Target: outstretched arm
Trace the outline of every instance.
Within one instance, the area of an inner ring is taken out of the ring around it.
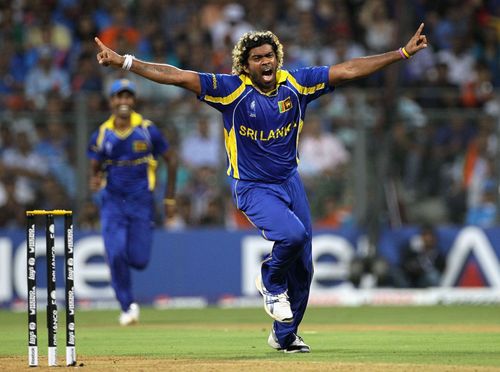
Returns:
[[[404,51],[408,53],[407,57],[402,50],[398,50],[372,56],[357,58],[329,67],[329,84],[333,86],[341,84],[356,79],[365,77],[389,65],[402,59],[409,58],[422,49],[427,48],[427,41],[426,36],[421,34],[424,26],[423,22],[419,27],[416,32],[404,47]]]
[[[155,82],[163,84],[175,85],[189,90],[199,95],[201,92],[201,86],[198,73],[193,71],[183,70],[171,65],[145,62],[134,58],[129,69],[130,71]],[[95,41],[100,49],[96,56],[99,63],[104,66],[111,66],[117,68],[122,68],[126,58],[112,50],[101,42],[96,36]]]

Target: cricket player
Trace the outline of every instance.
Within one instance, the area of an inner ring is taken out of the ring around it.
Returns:
[[[130,268],[141,270],[146,268],[151,256],[155,209],[153,194],[155,183],[155,173],[158,157],[162,157],[168,166],[168,179],[165,192],[165,216],[173,217],[175,206],[175,188],[177,165],[177,158],[175,153],[169,149],[169,144],[155,125],[133,110],[136,100],[136,85],[127,79],[113,81],[109,94],[109,102],[112,114],[92,135],[88,148],[88,155],[90,159],[90,189],[100,193],[100,211],[102,230],[107,260],[111,274],[111,283],[122,311],[118,321],[124,326],[139,322],[139,307],[135,300],[132,292],[131,273]]]
[[[98,47],[97,60],[102,65],[125,69],[146,78],[162,84],[172,84],[192,91],[202,100],[222,113],[227,154],[227,174],[231,178],[233,199],[236,205],[256,227],[264,238],[274,242],[272,251],[262,264],[261,273],[256,279],[256,285],[264,299],[264,310],[275,320],[267,342],[272,348],[289,353],[310,353],[310,348],[297,333],[306,310],[313,273],[311,246],[311,221],[308,202],[297,168],[299,160],[298,143],[307,105],[313,100],[333,90],[340,84],[369,75],[395,62],[407,59],[428,45],[422,24],[404,47],[378,55],[354,59],[330,66],[317,66],[288,71],[281,68],[283,63],[283,48],[277,37],[271,32],[249,32],[243,35],[233,49],[233,71],[231,75],[207,73],[183,70],[167,64],[150,63],[136,59],[131,55],[119,55],[95,38]]]

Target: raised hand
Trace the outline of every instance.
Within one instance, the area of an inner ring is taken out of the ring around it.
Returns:
[[[421,23],[419,27],[416,32],[404,47],[407,52],[411,55],[413,55],[419,51],[427,47],[428,43],[427,44],[427,39],[425,35],[422,35],[422,31],[424,27],[424,23]]]
[[[97,54],[97,59],[98,63],[104,66],[109,66],[121,68],[123,64],[125,58],[114,51],[101,42],[99,38],[95,37],[94,39],[97,44],[99,48],[99,52]]]

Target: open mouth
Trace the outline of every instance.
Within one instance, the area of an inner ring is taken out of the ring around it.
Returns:
[[[266,67],[263,69],[262,76],[264,81],[269,82],[272,80],[273,76],[273,71],[271,67]]]
[[[118,110],[119,114],[127,114],[131,112],[131,107],[128,105],[122,104],[118,106]]]

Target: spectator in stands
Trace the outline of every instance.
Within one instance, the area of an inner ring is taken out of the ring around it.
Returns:
[[[360,123],[365,128],[373,128],[381,114],[380,105],[377,100],[381,97],[375,97],[371,96],[357,87],[346,86],[342,92],[338,92],[335,97],[325,108],[324,115],[335,123],[336,134],[342,141],[348,149],[354,148],[357,136],[358,129],[356,123]]]
[[[299,170],[304,177],[317,176],[323,176],[336,173],[341,173],[350,160],[350,154],[340,139],[334,134],[323,129],[320,118],[316,115],[310,115],[301,137],[301,142],[299,146],[300,163]]]
[[[469,208],[467,211],[465,223],[478,226],[482,228],[491,228],[498,225],[498,212],[497,199],[498,195],[496,181],[491,179],[484,183],[481,196],[481,200],[474,206]]]
[[[221,155],[220,142],[211,131],[208,117],[202,116],[198,118],[195,130],[185,136],[182,142],[181,149],[181,161],[184,166],[193,171],[197,168],[204,167],[208,167],[216,170],[219,166],[221,159]]]
[[[423,108],[446,109],[455,109],[459,107],[460,100],[459,98],[460,94],[459,85],[451,82],[449,78],[449,68],[447,64],[443,62],[439,62],[424,74],[424,79],[421,81],[418,93],[417,101],[421,104]]]
[[[13,133],[9,124],[7,121],[5,121],[1,123],[0,128],[0,158],[5,151],[13,146],[14,139],[13,138]]]
[[[343,199],[343,195],[345,191],[343,180],[347,179],[346,175],[350,158],[350,153],[338,136],[331,132],[324,130],[319,116],[315,115],[310,115],[302,133],[299,148],[300,163],[299,167],[299,171],[303,178],[304,184],[308,192],[312,215],[315,217],[321,216],[324,221],[325,217],[331,218],[334,212],[331,207],[331,203],[327,202],[331,196],[336,201],[337,209],[340,205],[344,210]]]
[[[31,125],[19,123],[14,134],[14,143],[12,147],[7,149],[3,152],[0,160],[3,164],[5,171],[10,173],[15,178],[16,188],[17,200],[23,204],[33,204],[43,181],[48,173],[48,165],[44,158],[39,155],[34,151],[33,144],[35,140],[33,137],[34,129]]]
[[[66,71],[56,66],[53,55],[53,51],[48,47],[43,46],[39,51],[39,62],[29,73],[26,79],[25,92],[26,97],[34,109],[42,109],[46,106],[47,100],[47,95],[52,92],[57,93],[64,99],[68,99],[71,94],[70,78]]]
[[[487,105],[489,101],[494,99],[494,88],[492,80],[492,74],[487,64],[481,61],[475,63],[474,67],[470,74],[470,77],[466,80],[462,86],[461,99],[463,107],[477,108],[481,108]]]
[[[472,71],[474,67],[474,56],[471,48],[469,44],[470,40],[462,35],[453,35],[451,39],[451,48],[442,50],[437,53],[436,58],[439,63],[445,63],[448,67],[448,78],[450,82],[459,85],[459,86],[465,83],[469,77],[470,71]]]
[[[41,135],[37,143],[34,148],[35,153],[44,158],[47,164],[50,175],[56,179],[58,183],[62,186],[66,194],[72,197],[76,197],[76,177],[75,170],[71,161],[71,151],[73,148],[73,142],[67,132],[67,128],[59,116],[49,116],[46,121],[45,125],[40,125],[40,131]]]
[[[87,53],[81,53],[76,64],[75,72],[71,80],[72,94],[83,93],[91,95],[94,94],[101,94],[103,87],[103,80],[99,71],[94,68],[93,56]]]
[[[207,205],[206,209],[200,218],[199,223],[199,227],[211,227],[222,226],[224,222],[224,209],[223,200],[221,196],[216,196],[209,199]]]
[[[0,163],[1,176],[0,183],[0,228],[21,228],[26,222],[25,212],[32,204],[26,204],[19,198],[19,194],[16,185],[16,180],[14,175],[4,169]]]
[[[370,249],[370,251],[362,254],[358,252],[356,256],[351,260],[349,268],[349,279],[355,287],[360,288],[386,287],[390,287],[394,286],[390,265],[384,258],[378,256],[374,253],[374,249]]]
[[[366,52],[363,46],[350,39],[347,38],[342,35],[338,36],[336,33],[332,42],[331,46],[326,46],[321,49],[319,58],[322,64],[337,63],[355,58],[360,57],[366,54]]]
[[[391,153],[390,166],[391,172],[398,184],[401,183],[404,187],[405,196],[410,200],[419,190],[419,177],[421,173],[426,138],[423,131],[419,131],[420,127],[415,127],[408,125],[403,120],[398,120],[393,124],[392,132]]]
[[[315,228],[324,228],[333,229],[353,226],[353,213],[351,205],[343,205],[339,196],[332,192],[328,196],[323,197],[321,201],[323,205],[322,212],[314,224]]]
[[[222,12],[222,18],[213,24],[211,30],[212,43],[215,49],[224,49],[226,45],[234,45],[244,33],[250,31],[253,27],[245,19],[245,8],[241,5],[237,3],[229,3],[224,8]]]
[[[22,96],[24,85],[24,76],[26,72],[24,64],[22,63],[22,59],[18,58],[12,40],[7,40],[2,47],[2,52],[0,55],[0,90],[1,98],[0,103],[1,107],[7,107]]]
[[[461,171],[459,178],[463,183],[466,192],[467,208],[473,208],[477,206],[483,198],[482,194],[486,184],[495,179],[495,165],[493,161],[497,151],[496,136],[494,127],[488,127],[489,121],[484,121],[479,123],[480,129],[477,135],[469,143],[464,154],[464,159],[457,162],[457,166]]]
[[[439,244],[438,236],[433,226],[425,224],[419,228],[418,233],[412,236],[400,247],[401,259],[400,258],[402,273],[402,285],[411,288],[423,288],[439,286],[442,274],[445,268],[446,263],[446,259],[442,248]]]
[[[36,204],[37,208],[48,210],[52,210],[57,209],[64,210],[71,209],[71,200],[66,190],[55,177],[49,176],[44,178],[38,191]]]
[[[492,24],[488,23],[479,29],[480,34],[473,47],[473,53],[476,61],[480,61],[486,65],[491,73],[493,85],[498,88],[500,85],[500,32],[496,31]]]
[[[183,230],[192,226],[197,226],[192,220],[192,205],[190,196],[185,194],[181,194],[177,196],[177,202],[175,208],[175,213],[173,217],[168,220],[166,225],[169,230]]]
[[[394,20],[390,18],[390,15],[388,11],[388,2],[381,0],[366,0],[362,6],[359,15],[359,23],[364,27],[365,43],[368,47],[369,53],[377,53],[392,48],[396,39],[396,26]]]
[[[50,8],[42,5],[40,8],[40,13],[36,15],[37,17],[36,22],[32,25],[27,27],[26,38],[25,42],[28,49],[30,49],[34,52],[37,53],[44,48],[50,48],[52,51],[52,57],[56,66],[60,68],[64,68],[67,62],[68,54],[72,44],[72,38],[71,31],[63,24],[52,19]]]
[[[286,46],[287,54],[287,59],[284,63],[285,69],[294,69],[314,65],[318,63],[319,53],[321,49],[321,42],[320,35],[314,32],[316,25],[314,15],[309,11],[299,11],[297,22],[298,22],[297,28],[301,31],[295,35],[295,37],[288,39],[288,45]],[[327,65],[332,64],[331,60]]]
[[[195,226],[199,224],[203,215],[207,213],[210,201],[218,197],[220,193],[220,189],[217,180],[218,175],[215,168],[207,166],[200,166],[191,169],[189,180],[185,186],[184,193],[189,196],[191,208],[190,209],[191,215],[189,219]]]
[[[131,20],[129,16],[127,7],[124,5],[114,7],[112,15],[112,23],[103,29],[99,35],[100,39],[104,41],[115,49],[120,50],[135,50],[140,42],[141,34],[139,30],[131,24]]]

